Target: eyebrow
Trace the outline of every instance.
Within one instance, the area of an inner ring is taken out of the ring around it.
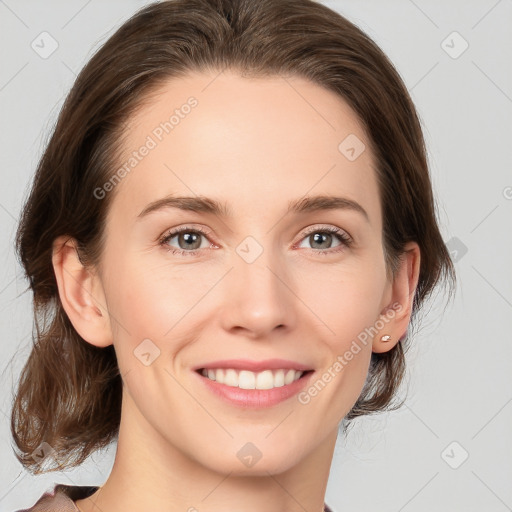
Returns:
[[[221,217],[233,217],[232,211],[226,203],[202,196],[183,196],[179,197],[170,195],[150,203],[139,213],[138,219],[142,218],[155,211],[168,208],[175,208],[188,211],[200,212],[212,214]],[[286,214],[291,213],[306,213],[315,211],[332,210],[338,209],[347,210],[351,210],[360,213],[369,223],[369,217],[365,209],[357,202],[348,198],[324,195],[307,196],[297,200],[289,202]]]

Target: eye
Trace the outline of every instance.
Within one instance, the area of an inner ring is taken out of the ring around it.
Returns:
[[[312,250],[319,249],[314,252],[325,255],[340,252],[345,247],[350,247],[353,242],[350,236],[344,231],[339,228],[333,226],[321,227],[316,226],[306,232],[304,236],[304,241],[308,242],[312,245]],[[326,250],[332,248],[333,239],[337,239],[339,243],[334,250]]]
[[[186,226],[181,228],[172,230],[165,233],[163,237],[159,240],[159,245],[163,246],[166,250],[174,254],[193,256],[197,254],[199,250],[213,246],[212,242],[203,244],[201,238],[208,240],[208,236],[209,232],[201,228]],[[319,227],[315,226],[303,235],[303,240],[309,242],[312,246],[311,250],[317,253],[325,255],[340,252],[345,247],[350,247],[353,242],[350,236],[344,231],[339,228],[333,226]],[[334,250],[327,250],[332,248],[333,239],[339,241]],[[170,242],[175,238],[178,247],[170,245]]]
[[[207,238],[207,232],[200,228],[183,227],[166,233],[159,241],[160,245],[173,254],[188,255],[186,256],[195,255],[199,249],[206,247],[212,247],[211,243],[202,246],[202,237]],[[168,245],[175,238],[178,245],[178,248]]]

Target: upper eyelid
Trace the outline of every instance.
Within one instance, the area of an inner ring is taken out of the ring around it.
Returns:
[[[319,231],[319,232],[325,230],[329,232],[331,231],[331,228],[333,228],[339,233],[343,233],[347,236],[352,239],[351,234],[350,236],[349,232],[344,229],[337,226],[325,224],[326,225],[314,225],[305,229],[304,233],[308,234],[312,232]]]

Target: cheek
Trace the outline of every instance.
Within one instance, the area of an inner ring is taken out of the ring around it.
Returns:
[[[108,279],[109,308],[120,326],[116,334],[124,339],[128,337],[133,348],[147,338],[154,340],[162,351],[169,344],[162,341],[172,339],[177,342],[187,332],[189,337],[194,337],[194,331],[223,307],[222,296],[232,301],[232,294],[225,288],[227,282],[219,283],[219,277],[225,274],[225,269],[204,262],[190,263],[178,261],[164,251],[152,254],[131,254],[125,250],[110,260]],[[385,280],[384,267],[366,259],[350,255],[338,263],[333,263],[296,259],[289,262],[278,274],[290,288],[276,283],[281,292],[280,300],[288,300],[295,305],[298,322],[297,327],[307,330],[313,326],[319,339],[326,340],[334,352],[344,352],[346,346],[365,328],[373,324],[377,318],[379,305]]]
[[[174,264],[166,260],[164,255],[157,258],[126,258],[117,262],[110,273],[109,294],[113,314],[124,328],[118,333],[125,338],[128,334],[134,344],[145,338],[160,340],[167,338],[178,331],[186,324],[190,324],[193,316],[189,316],[201,299],[214,284],[216,277],[208,274],[208,270],[196,271],[192,266]]]
[[[338,420],[348,413],[360,395],[367,376],[372,350],[372,333],[371,328],[379,317],[379,299],[382,291],[378,287],[381,280],[378,275],[369,270],[365,276],[360,273],[348,273],[334,281],[325,281],[329,283],[323,288],[323,293],[310,291],[304,302],[313,304],[321,323],[315,331],[318,335],[318,351],[324,353],[323,367],[317,377],[299,398],[300,403],[324,408],[327,425]]]
[[[386,284],[385,268],[375,262],[371,263],[353,259],[350,265],[334,267],[323,275],[321,280],[309,276],[301,281],[300,292],[305,304],[311,307],[317,318],[308,311],[308,317],[320,326],[315,331],[327,355],[323,370],[319,376],[319,380],[304,396],[305,404],[319,394],[332,411],[333,418],[341,417],[347,413],[359,396],[367,376],[371,355],[375,323],[379,318],[382,295]],[[329,390],[325,394],[318,392],[324,388]]]
[[[295,279],[295,283],[300,283],[297,294],[313,313],[324,326],[328,337],[342,344],[366,327],[372,325],[377,319],[380,312],[380,305],[386,282],[384,267],[374,263],[366,262],[354,258],[349,261],[322,269],[312,272],[302,268],[300,275]]]

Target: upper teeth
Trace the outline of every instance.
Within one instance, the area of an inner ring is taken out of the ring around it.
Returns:
[[[304,372],[291,369],[287,370],[283,369],[273,370],[267,370],[257,373],[245,370],[225,369],[202,369],[202,375],[212,380],[215,380],[222,384],[243,389],[270,389],[287,385],[300,378]]]

